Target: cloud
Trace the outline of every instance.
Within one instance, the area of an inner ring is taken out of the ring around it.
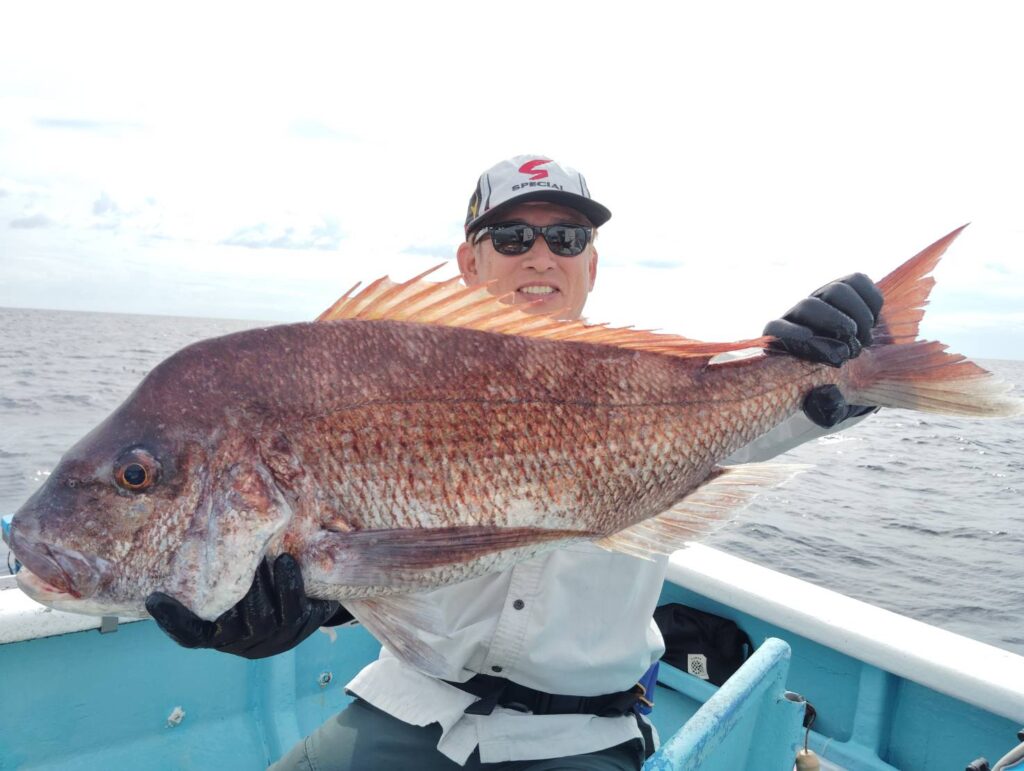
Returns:
[[[1001,311],[991,310],[951,311],[934,311],[926,315],[925,319],[921,324],[937,329],[973,329],[994,328],[1024,330],[1024,312],[1016,309]]]
[[[142,128],[141,124],[121,121],[103,121],[86,119],[66,118],[37,118],[33,122],[36,127],[52,129],[95,132],[122,132],[126,130],[136,131]]]
[[[662,260],[641,260],[634,263],[637,265],[643,267],[654,269],[672,269],[680,267],[684,264],[680,261]]]
[[[117,203],[105,191],[93,202],[92,210],[95,220],[93,226],[98,229],[111,230],[118,230],[123,220],[131,216],[130,212],[122,212]]]
[[[321,217],[319,221],[308,226],[282,225],[264,222],[238,230],[220,243],[258,249],[270,248],[279,249],[306,249],[329,250],[337,249],[344,236],[338,221],[330,217]]]
[[[116,213],[120,210],[117,205],[106,192],[102,192],[99,198],[93,204],[92,209],[93,215],[100,216]]]
[[[25,229],[47,228],[52,226],[55,223],[49,217],[42,213],[38,213],[28,216],[14,219],[10,221],[10,227],[14,228]]]
[[[997,263],[990,263],[985,263],[984,268],[995,273],[1003,275],[1010,275],[1011,273],[1010,269],[1005,265]]]
[[[351,133],[339,130],[325,123],[315,120],[296,120],[289,125],[289,132],[295,136],[308,139],[329,140],[352,141],[356,139]]]
[[[401,253],[408,255],[434,257],[447,260],[453,256],[455,249],[452,244],[440,244],[438,245],[414,246],[409,246],[403,249]]]

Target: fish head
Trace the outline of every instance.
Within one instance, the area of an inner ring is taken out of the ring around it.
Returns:
[[[127,401],[64,455],[43,484],[14,515],[10,535],[10,547],[22,567],[18,574],[19,587],[32,598],[55,609],[92,615],[146,616],[145,598],[155,590],[170,594],[205,619],[213,620],[244,596],[270,540],[282,531],[290,518],[291,508],[260,459],[257,445],[242,409],[233,413],[193,392],[189,401],[187,379],[161,377],[158,366]],[[164,388],[170,378],[182,388]]]

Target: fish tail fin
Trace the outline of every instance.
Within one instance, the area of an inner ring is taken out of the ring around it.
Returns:
[[[945,343],[917,340],[919,325],[935,281],[931,274],[943,254],[966,225],[938,240],[885,277],[877,284],[884,297],[884,303],[872,344],[845,366],[838,385],[849,403],[903,408],[942,414],[978,417],[1004,417],[1024,414],[1024,401],[1009,395],[1010,386],[962,355],[948,352]]]

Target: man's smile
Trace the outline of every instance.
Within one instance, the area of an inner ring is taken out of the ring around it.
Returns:
[[[561,294],[560,290],[556,287],[550,284],[544,283],[530,283],[521,286],[516,290],[518,294],[526,295],[531,300],[544,299]]]

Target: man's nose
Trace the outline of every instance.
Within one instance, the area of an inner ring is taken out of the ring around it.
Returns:
[[[546,241],[543,237],[538,236],[531,248],[524,256],[523,266],[539,271],[544,271],[552,269],[556,267],[557,263],[555,256],[551,251]]]

